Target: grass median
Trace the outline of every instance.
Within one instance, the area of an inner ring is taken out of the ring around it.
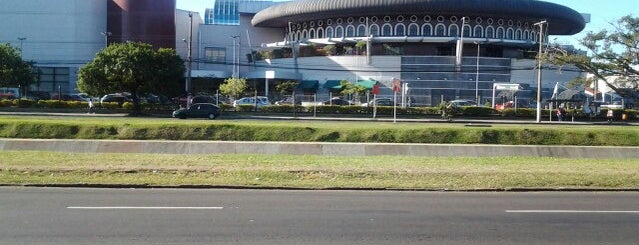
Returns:
[[[164,186],[168,187],[183,186],[202,186],[292,188],[325,189],[330,188],[363,189],[399,189],[454,190],[536,188],[634,189],[639,188],[639,159],[575,159],[520,157],[491,157],[477,158],[455,157],[440,158],[392,156],[360,157],[295,156],[283,155],[179,155],[157,154],[99,154],[44,152],[23,152],[5,151],[0,153],[0,185],[109,185]]]

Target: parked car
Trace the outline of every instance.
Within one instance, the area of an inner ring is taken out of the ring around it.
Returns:
[[[376,101],[372,101],[365,103],[362,104],[363,107],[367,107],[374,106],[374,102],[377,106],[394,106],[394,104],[395,104],[391,98],[378,98],[374,100]]]
[[[477,106],[476,102],[471,100],[454,100],[449,102],[455,104],[456,107],[474,106]]]
[[[255,106],[256,104],[256,97],[244,97],[233,102],[233,107],[237,107],[239,105],[251,105]],[[267,106],[271,104],[267,97],[262,96],[258,96],[257,99],[257,107]]]
[[[286,97],[280,100],[275,102],[275,105],[292,105],[293,103],[294,98],[291,96],[286,96]],[[296,100],[295,103],[297,105],[301,105],[301,100]]]
[[[172,112],[172,117],[177,118],[183,119],[190,118],[207,118],[212,120],[220,116],[221,111],[219,107],[214,104],[210,103],[196,103],[187,108],[181,108]]]
[[[121,94],[106,94],[108,95],[104,95],[100,100],[100,103],[111,102],[117,102],[119,103],[130,102],[133,100],[129,97]]]
[[[320,102],[320,105],[337,105],[341,106],[346,105],[353,105],[353,103],[352,102],[338,97],[335,97],[325,101]]]

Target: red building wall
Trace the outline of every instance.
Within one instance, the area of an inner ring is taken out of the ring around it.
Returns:
[[[176,0],[109,0],[108,3],[107,31],[111,33],[108,39],[108,43],[120,43],[129,41],[149,43],[155,48],[175,48],[176,39],[175,20],[175,16]]]

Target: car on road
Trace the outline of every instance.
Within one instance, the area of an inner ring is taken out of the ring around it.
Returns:
[[[220,107],[214,104],[210,103],[196,103],[187,108],[181,108],[172,112],[172,117],[181,119],[192,118],[202,118],[215,119],[219,116],[221,112]]]
[[[475,106],[477,106],[476,102],[471,100],[454,100],[449,102],[453,104],[457,107]]]

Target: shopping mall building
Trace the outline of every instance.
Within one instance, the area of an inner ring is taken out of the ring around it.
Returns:
[[[41,84],[37,89],[54,91],[59,87],[68,92],[74,92],[78,68],[93,59],[94,55],[108,43],[132,41],[150,42],[157,47],[175,48],[185,60],[191,53],[193,76],[213,78],[215,83],[232,76],[247,78],[259,93],[275,97],[275,82],[293,80],[301,81],[300,92],[326,97],[339,86],[335,81],[346,80],[367,85],[372,81],[382,84],[381,95],[391,95],[392,80],[401,80],[407,97],[415,104],[434,105],[443,100],[480,98],[482,103],[491,98],[494,84],[513,83],[520,85],[519,98],[528,98],[537,85],[535,56],[541,40],[547,41],[549,35],[572,35],[582,31],[587,21],[583,15],[562,5],[532,0],[344,0],[340,1],[312,0],[281,2],[246,0],[212,2],[204,17],[181,10],[175,10],[175,0],[2,0],[0,4],[2,18],[0,40],[22,48],[25,59],[34,60],[42,69]],[[549,92],[556,82],[565,83],[583,74],[568,69],[559,70],[548,68],[543,71],[542,90]]]

